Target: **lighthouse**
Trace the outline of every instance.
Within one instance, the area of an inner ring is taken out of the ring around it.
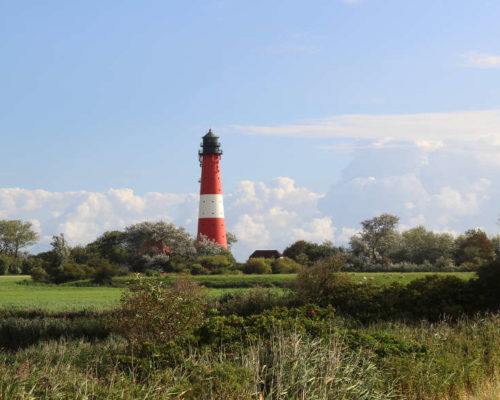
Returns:
[[[225,226],[221,177],[219,161],[220,162],[222,152],[218,138],[211,130],[207,133],[203,138],[199,152],[199,158],[201,169],[199,214],[198,225],[198,241],[204,236],[227,249],[227,240]]]

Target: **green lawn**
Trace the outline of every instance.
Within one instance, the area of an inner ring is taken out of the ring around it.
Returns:
[[[67,285],[26,285],[17,283],[30,278],[29,276],[0,276],[0,308],[37,308],[56,311],[91,309],[107,309],[112,308],[118,304],[123,288],[107,287],[79,287]],[[282,287],[295,279],[296,274],[286,275],[222,275],[198,276],[192,277],[202,285],[208,288],[210,297],[218,297],[229,292],[242,292],[256,286],[273,286]],[[353,273],[354,280],[360,281],[371,281],[381,284],[387,284],[397,281],[405,284],[415,279],[423,277],[433,273]],[[450,273],[446,275],[454,275],[464,279],[469,279],[475,275],[471,271],[462,273]],[[132,278],[119,278],[119,280],[126,281]],[[166,279],[176,279],[176,276],[170,276]]]
[[[118,288],[104,287],[79,287],[48,285],[20,285],[16,283],[26,279],[32,279],[28,276],[0,276],[0,308],[37,308],[51,310],[61,310],[102,309],[111,308],[118,304],[122,289]]]
[[[426,276],[434,275],[437,273],[431,272],[417,272],[395,273],[384,273],[379,272],[375,273],[351,273],[354,279],[359,282],[366,281],[370,281],[381,284],[389,284],[397,281],[401,283],[406,284],[416,279],[425,277]],[[476,274],[473,272],[453,272],[447,273],[443,272],[438,274],[441,276],[446,275],[455,276],[465,280],[471,279]],[[366,277],[366,280],[362,279]]]

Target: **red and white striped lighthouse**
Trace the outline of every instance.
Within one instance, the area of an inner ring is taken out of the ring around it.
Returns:
[[[210,130],[204,137],[199,154],[199,159],[202,170],[201,179],[198,228],[198,241],[201,239],[202,235],[226,248],[227,248],[227,240],[225,226],[221,177],[219,163],[222,153],[218,139]]]

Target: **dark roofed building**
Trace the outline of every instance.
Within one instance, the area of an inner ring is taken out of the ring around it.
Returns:
[[[280,258],[283,256],[282,255],[279,251],[275,250],[256,250],[251,254],[249,258],[266,258],[273,259]]]

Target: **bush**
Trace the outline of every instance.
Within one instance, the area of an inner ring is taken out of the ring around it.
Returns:
[[[245,264],[241,270],[246,274],[269,274],[273,272],[270,265],[270,260],[263,258],[250,258]]]
[[[222,274],[226,272],[233,262],[229,259],[227,255],[209,255],[207,256],[199,257],[198,261],[201,266],[209,271],[214,274]]]
[[[479,278],[476,287],[477,292],[483,300],[483,307],[493,311],[500,310],[500,258],[497,257],[497,259],[481,267],[478,271],[478,276]]]
[[[4,275],[8,272],[9,266],[9,259],[8,257],[4,255],[0,255],[0,275]]]
[[[123,295],[119,312],[112,322],[115,331],[125,337],[133,348],[140,349],[147,343],[160,346],[164,346],[189,339],[193,332],[203,324],[204,320],[205,297],[203,291],[196,283],[185,280],[176,280],[173,286],[169,287],[163,282],[142,282],[137,286],[133,287]]]
[[[112,278],[120,274],[120,271],[118,267],[110,263],[107,259],[97,258],[89,261],[89,266],[95,270],[92,273],[92,279],[94,283],[103,284],[108,284],[108,285],[112,283]]]
[[[284,274],[295,273],[299,271],[302,267],[302,266],[293,260],[287,257],[283,257],[274,260],[271,264],[272,272],[274,274]]]
[[[190,266],[190,273],[193,275],[206,275],[210,274],[210,271],[202,266],[202,265],[197,263]]]
[[[8,270],[10,274],[17,275],[21,274],[22,272],[22,270],[19,264],[17,264],[11,263]]]
[[[339,256],[318,261],[311,267],[303,269],[298,273],[296,283],[296,290],[299,297],[307,302],[322,305],[330,304],[334,295],[340,290],[347,286],[351,286],[355,283],[350,276],[340,271],[345,262],[344,257]]]
[[[222,297],[218,302],[218,309],[221,314],[226,315],[235,314],[241,316],[246,316],[260,313],[266,310],[276,307],[284,307],[295,306],[298,302],[296,296],[290,291],[283,293],[267,288],[254,288],[242,293],[229,293]]]
[[[88,266],[74,263],[72,262],[66,262],[61,265],[55,269],[53,274],[51,274],[51,280],[58,284],[73,281],[79,280],[87,278],[90,272]]]
[[[31,271],[31,276],[33,281],[37,282],[41,282],[45,283],[49,281],[49,276],[47,272],[42,267],[38,266],[35,266]]]
[[[22,274],[28,275],[31,274],[32,269],[36,267],[41,267],[43,261],[35,257],[29,257],[31,258],[26,258],[22,260],[21,264],[21,268]]]

